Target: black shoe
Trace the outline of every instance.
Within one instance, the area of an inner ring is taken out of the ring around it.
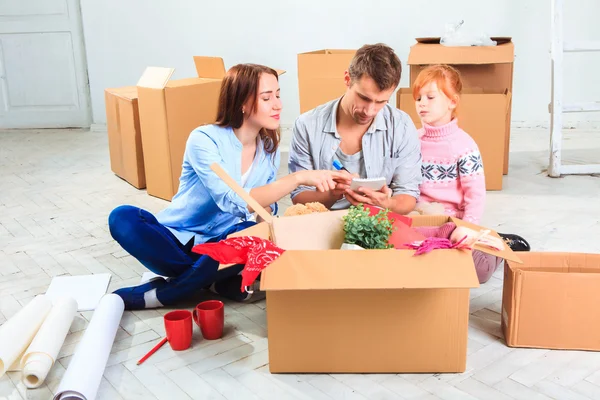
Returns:
[[[516,252],[521,251],[530,251],[531,249],[529,243],[525,239],[518,235],[514,234],[508,234],[498,233],[498,234],[512,250]]]

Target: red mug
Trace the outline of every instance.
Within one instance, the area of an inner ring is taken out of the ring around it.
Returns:
[[[196,306],[193,312],[193,319],[200,328],[202,334],[205,339],[212,340],[218,339],[222,337],[224,324],[224,303],[218,300],[209,300],[200,303]]]
[[[172,349],[178,351],[187,349],[190,347],[192,339],[192,313],[187,310],[175,310],[164,315],[164,322],[167,339]]]

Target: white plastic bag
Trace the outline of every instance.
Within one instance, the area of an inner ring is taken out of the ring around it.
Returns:
[[[462,20],[458,23],[454,24],[446,24],[445,34],[440,38],[440,44],[447,46],[496,46],[498,42],[491,40],[491,38],[483,33],[468,32],[463,28],[464,20]]]

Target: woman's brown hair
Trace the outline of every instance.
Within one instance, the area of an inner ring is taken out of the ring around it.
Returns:
[[[222,81],[218,105],[217,119],[216,124],[222,127],[226,126],[236,129],[242,126],[245,114],[242,111],[242,107],[249,101],[250,111],[246,115],[256,112],[258,106],[257,102],[259,81],[262,73],[274,75],[278,80],[278,76],[276,71],[266,66],[254,64],[239,64],[230,68]],[[264,144],[265,151],[270,154],[275,153],[279,145],[280,139],[280,129],[273,130],[262,128],[260,131],[260,136]]]

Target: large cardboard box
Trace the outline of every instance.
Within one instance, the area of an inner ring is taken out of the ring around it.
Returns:
[[[510,95],[509,91],[497,92],[490,90],[465,89],[461,97],[460,108],[458,117],[460,127],[468,133],[476,142],[482,155],[482,161],[484,166],[486,186],[486,190],[501,190],[503,183],[504,150],[506,145],[505,136],[507,122],[506,117],[510,102]],[[408,113],[418,129],[422,126],[419,116],[416,110],[411,88],[400,88],[397,93],[397,107]]]
[[[142,189],[146,187],[145,173],[139,120],[137,87],[122,87],[105,89],[105,102],[107,121],[107,125],[111,170],[117,175],[138,189]]]
[[[271,225],[262,223],[231,236],[252,235],[270,239],[286,251],[262,272],[261,289],[266,291],[270,371],[274,373],[411,373],[464,372],[466,367],[469,308],[469,290],[479,286],[470,251],[438,250],[419,256],[414,256],[414,250],[339,250],[344,238],[342,217],[346,210],[272,219]],[[438,226],[448,221],[478,229],[475,225],[445,216],[414,216],[412,226]],[[476,246],[480,250],[519,262],[518,257],[508,248],[499,252]]]
[[[485,98],[482,94],[505,95],[504,102],[492,99],[487,106],[495,108],[473,107],[464,106],[459,112],[459,121],[464,130],[473,136],[479,147],[483,149],[482,153],[486,174],[490,176],[488,190],[501,190],[501,175],[508,174],[511,109],[511,99],[513,80],[514,54],[514,46],[511,38],[501,37],[493,37],[498,46],[482,46],[450,47],[441,45],[438,38],[418,38],[416,44],[411,47],[407,63],[410,65],[410,88],[422,69],[431,64],[449,64],[458,69],[462,76],[465,93],[482,93],[481,97],[470,99],[474,101],[481,101]],[[414,102],[406,103],[399,92],[397,106],[414,117]],[[498,142],[498,134],[505,142],[501,148],[493,146],[490,141]],[[420,127],[420,120],[413,117],[415,124]],[[505,121],[499,128],[497,123],[501,118]],[[489,120],[487,124],[480,123]]]
[[[600,351],[600,290],[600,254],[564,253],[532,253],[521,253],[522,264],[506,263],[504,273],[504,284],[502,306],[502,329],[508,346],[573,350],[591,350]]]
[[[203,77],[171,80],[174,68],[148,67],[138,82],[139,108],[143,150],[145,163],[147,190],[148,194],[170,201],[178,189],[185,146],[190,133],[200,125],[215,123],[221,78],[207,78]],[[219,71],[213,71],[213,75],[219,73],[224,76],[225,72],[224,67]],[[194,61],[197,65],[203,59],[195,56]]]
[[[318,106],[336,98],[340,97],[345,93],[346,87],[344,83],[344,73],[348,68],[356,50],[338,49],[324,49],[315,51],[298,54],[298,72],[300,113],[306,112]]]

